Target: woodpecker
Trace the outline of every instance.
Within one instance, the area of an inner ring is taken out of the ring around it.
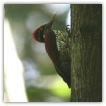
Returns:
[[[66,30],[65,34],[63,31],[55,30],[53,30],[52,27],[56,14],[55,12],[48,23],[43,25],[38,28],[33,32],[32,37],[37,41],[43,43],[45,43],[45,47],[46,51],[48,54],[54,65],[57,72],[63,79],[67,84],[69,88],[71,87],[71,83],[70,79],[72,78],[70,78],[71,74],[70,72],[71,68],[70,51],[69,41],[70,42],[69,32],[69,28],[67,27],[66,26]]]

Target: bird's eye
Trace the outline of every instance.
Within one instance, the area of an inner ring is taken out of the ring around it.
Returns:
[[[43,29],[44,28],[39,29],[42,31]]]

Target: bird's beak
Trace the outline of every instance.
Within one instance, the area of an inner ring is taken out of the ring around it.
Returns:
[[[49,22],[47,23],[47,27],[51,27],[54,21],[56,14],[57,13],[54,13],[51,18]]]

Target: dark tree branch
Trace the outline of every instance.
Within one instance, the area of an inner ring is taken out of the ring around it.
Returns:
[[[71,36],[71,77],[71,93],[72,91],[71,97],[71,101],[74,102],[101,102],[102,100],[102,6],[101,4],[97,4],[91,5],[93,4],[81,5],[76,5],[72,4],[71,7],[71,12],[72,24],[71,29],[72,27]]]

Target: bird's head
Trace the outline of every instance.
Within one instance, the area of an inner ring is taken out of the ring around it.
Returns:
[[[48,23],[43,25],[38,28],[33,32],[32,36],[36,41],[44,43],[45,41],[45,37],[46,31],[52,29],[52,27],[56,14],[55,12]]]

